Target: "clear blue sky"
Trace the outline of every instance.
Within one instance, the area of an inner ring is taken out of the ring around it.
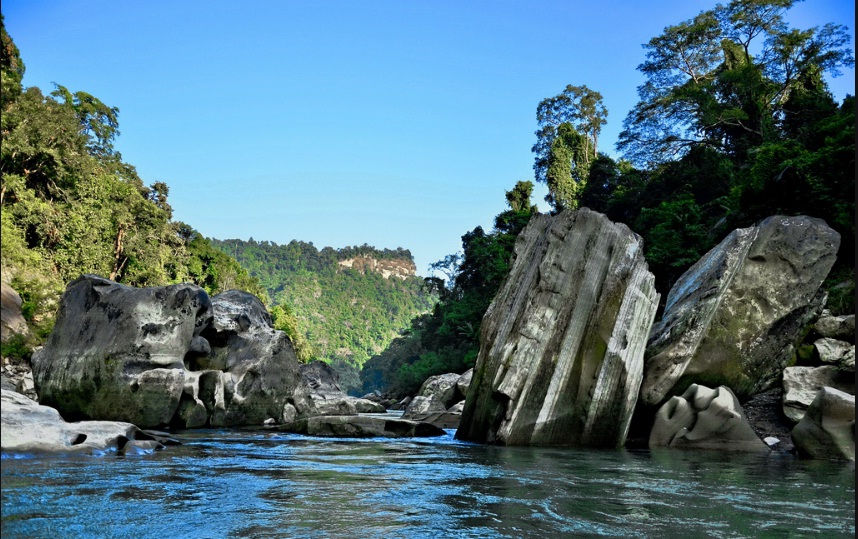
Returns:
[[[491,1],[179,1],[3,0],[6,28],[20,49],[27,69],[24,84],[50,91],[52,82],[88,92],[120,110],[119,150],[147,183],[167,182],[175,217],[210,237],[312,242],[318,247],[370,244],[379,248],[410,248],[420,274],[427,275],[429,264],[461,249],[461,235],[479,225],[490,230],[494,216],[505,208],[504,192],[520,180],[532,180],[535,109],[541,99],[558,94],[566,84],[585,85],[602,93],[610,115],[600,138],[601,149],[611,154],[625,116],[637,100],[636,88],[643,80],[635,67],[644,60],[642,45],[664,29],[715,5],[715,0]],[[855,6],[853,0],[807,0],[790,11],[789,21],[802,28],[833,22],[853,27]],[[829,81],[837,99],[854,93],[854,71]],[[540,185],[536,199],[543,211],[545,188]]]

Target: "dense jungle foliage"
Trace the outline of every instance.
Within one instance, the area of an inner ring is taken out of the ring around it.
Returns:
[[[846,28],[834,24],[808,29],[789,28],[783,14],[794,5],[794,0],[735,0],[668,28],[645,44],[646,59],[638,68],[647,79],[638,89],[639,102],[627,116],[617,147],[624,157],[618,160],[597,151],[598,136],[609,115],[600,93],[585,86],[568,85],[561,93],[538,103],[534,169],[536,181],[548,185],[547,200],[555,211],[586,206],[626,225],[644,238],[646,256],[663,301],[678,276],[735,228],[750,226],[773,214],[821,217],[842,236],[837,262],[824,286],[829,292],[828,307],[837,314],[855,312],[855,98],[849,95],[839,104],[829,92],[824,75],[838,76],[840,68],[855,65]],[[451,371],[460,373],[472,365],[477,351],[480,320],[507,271],[513,237],[526,221],[527,211],[508,229],[504,212],[489,235],[479,228],[463,236],[463,254],[449,256],[437,266],[449,270],[450,285],[431,316],[415,320],[409,333],[366,364],[362,376],[365,390],[384,388],[402,394],[414,392],[425,377]],[[513,192],[530,193],[521,182]]]
[[[2,221],[2,242],[0,246],[3,279],[22,295],[22,311],[33,331],[33,336],[4,344],[3,354],[27,358],[33,347],[41,343],[51,330],[58,299],[67,283],[85,273],[97,274],[133,286],[153,286],[181,282],[194,282],[213,294],[231,288],[245,289],[264,297],[264,291],[235,260],[218,250],[190,226],[172,219],[167,185],[160,182],[147,186],[112,146],[118,132],[118,109],[83,91],[73,92],[59,85],[47,96],[37,87],[23,89],[21,83],[25,68],[17,48],[1,23],[2,39],[0,70],[2,77],[0,140],[0,205]]]
[[[285,317],[294,325],[294,329],[284,327],[293,339],[301,360],[320,359],[331,363],[340,375],[340,383],[344,390],[356,389],[361,385],[357,373],[370,357],[383,351],[415,317],[429,311],[435,301],[435,295],[424,289],[422,279],[415,276],[412,254],[406,249],[381,250],[368,246],[318,249],[311,243],[295,241],[282,245],[266,241],[251,240],[210,240],[216,248],[234,257],[266,290],[272,301],[271,312],[276,324]],[[340,263],[353,260],[364,261],[381,261],[385,267],[401,268],[404,278],[385,278],[379,271],[346,267]]]

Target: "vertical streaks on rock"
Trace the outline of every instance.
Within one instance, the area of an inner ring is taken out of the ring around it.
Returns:
[[[553,216],[537,215],[518,238],[512,271],[484,317],[480,352],[457,436],[474,441],[512,445],[562,445],[619,446],[624,441],[643,370],[643,349],[659,301],[643,257],[641,240],[623,225],[613,224],[602,215],[583,208]]]

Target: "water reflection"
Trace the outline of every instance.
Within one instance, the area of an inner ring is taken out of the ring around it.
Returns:
[[[450,430],[444,438],[390,441],[382,439],[334,440],[260,431],[197,431],[184,433],[185,445],[140,458],[3,459],[2,484],[2,537],[375,537],[745,537],[820,534],[827,537],[854,536],[855,466],[831,463],[806,462],[788,458],[669,451],[595,451],[554,448],[508,448],[476,445],[455,441]]]

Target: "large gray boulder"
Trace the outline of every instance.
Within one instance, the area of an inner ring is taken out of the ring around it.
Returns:
[[[200,399],[207,408],[212,410],[209,422],[210,426],[260,425],[269,418],[280,418],[301,382],[297,359],[290,340],[286,334],[273,328],[271,317],[260,300],[250,293],[237,290],[229,290],[211,298],[213,318],[200,334],[210,345],[210,354],[196,358],[196,366],[201,370],[211,372],[206,381],[207,389],[201,388],[204,395],[212,398]],[[222,408],[217,398],[222,395]]]
[[[814,459],[855,460],[855,396],[830,387],[824,387],[819,391],[803,417],[793,430],[792,435],[793,441],[800,456]]]
[[[831,338],[822,338],[815,341],[813,345],[815,353],[821,363],[834,365],[842,370],[854,372],[855,366],[855,345],[848,342]]]
[[[854,370],[850,373],[845,372],[832,364],[818,367],[787,367],[783,373],[783,412],[792,422],[799,422],[803,417],[821,389],[827,386],[848,393],[854,393],[854,387],[855,381]]]
[[[643,255],[642,240],[622,224],[611,223],[604,215],[585,209],[564,211],[555,216],[536,215],[519,236],[515,248],[515,259],[508,277],[482,321],[481,346],[457,435],[462,440],[511,445],[573,445],[617,448],[624,443],[643,372],[643,353],[659,300]]]
[[[125,422],[103,421],[85,421],[70,423],[65,422],[56,409],[40,405],[19,393],[3,389],[0,398],[0,447],[4,452],[15,453],[67,453],[102,454],[106,452],[136,453],[163,448],[162,444],[133,425]]]
[[[211,302],[205,291],[195,285],[183,284],[153,288],[132,288],[92,275],[84,275],[69,284],[62,298],[54,329],[44,347],[33,355],[32,362],[35,385],[42,404],[55,407],[70,419],[97,419],[127,422],[143,427],[153,427],[169,424],[178,408],[185,381],[185,357],[193,340],[211,319]]]
[[[833,316],[829,312],[825,311],[814,324],[813,328],[821,337],[846,341],[854,344],[856,327],[855,322],[855,315]]]
[[[665,447],[681,449],[704,449],[724,451],[768,451],[768,447],[753,431],[736,397],[729,388],[722,386],[713,390],[693,383],[682,396],[674,396],[658,410],[648,443],[651,448]]]
[[[833,265],[841,237],[822,220],[804,216],[792,217],[775,216],[765,220],[759,226],[735,230],[680,277],[668,295],[662,320],[653,328],[646,354],[646,367],[640,397],[646,405],[657,405],[673,395],[681,393],[692,383],[728,386],[741,401],[771,387],[779,381],[781,373],[793,356],[795,342],[800,339],[802,330],[819,315],[824,299],[820,286]]]
[[[234,289],[210,298],[202,288],[188,284],[135,289],[90,274],[71,282],[63,296],[55,328],[44,348],[33,356],[33,375],[42,403],[56,407],[66,418],[126,421],[145,428],[169,425],[177,427],[260,425],[268,418],[280,418],[300,384],[298,363],[287,334],[273,329],[270,316],[257,297]]]
[[[328,364],[319,360],[298,366],[303,386],[302,390],[307,396],[303,399],[293,399],[293,403],[297,403],[300,409],[297,410],[299,417],[308,417],[320,415],[352,415],[360,413],[383,413],[387,410],[382,404],[368,399],[349,396],[342,390],[339,384],[339,374]]]
[[[450,429],[458,428],[464,406],[464,400],[473,376],[473,368],[461,375],[450,373],[433,376],[425,381],[418,393],[405,409],[401,419],[406,419],[431,423],[439,428]]]

